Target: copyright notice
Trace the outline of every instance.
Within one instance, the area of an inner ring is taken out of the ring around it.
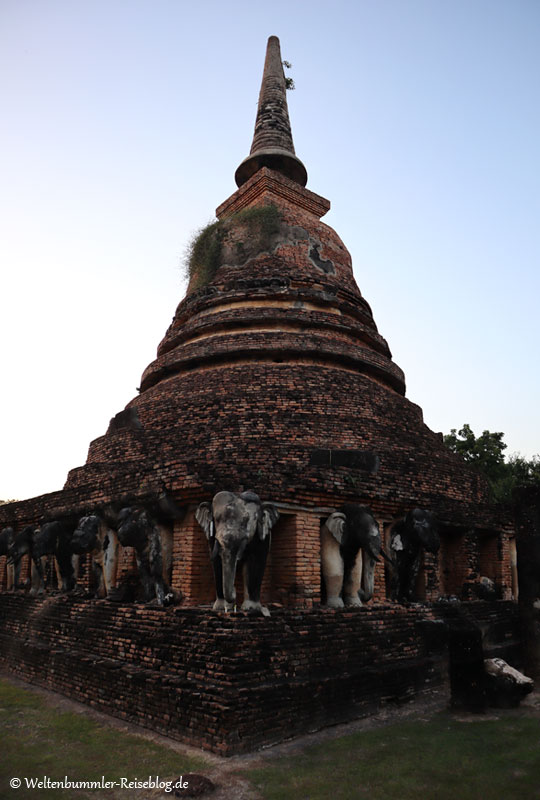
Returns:
[[[58,780],[52,779],[46,775],[40,778],[14,777],[10,779],[10,786],[13,790],[23,786],[29,789],[88,789],[92,790],[117,788],[124,789],[160,789],[170,793],[175,789],[183,789],[188,788],[188,781],[181,776],[173,781],[150,776],[144,780],[125,778],[114,780],[108,780],[103,776],[97,780],[75,780],[66,776]]]

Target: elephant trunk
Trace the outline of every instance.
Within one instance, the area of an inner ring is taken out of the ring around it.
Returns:
[[[236,574],[237,559],[235,554],[227,553],[222,553],[222,571],[223,593],[226,609],[231,610],[234,606],[236,602],[235,580]]]
[[[426,532],[422,531],[419,537],[420,544],[422,545],[427,552],[434,554],[438,553],[440,546],[440,540],[437,533],[432,531]]]

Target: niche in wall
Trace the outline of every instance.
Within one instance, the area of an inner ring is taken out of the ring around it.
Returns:
[[[439,569],[440,581],[440,592],[442,596],[456,596],[461,599],[463,593],[463,588],[468,571],[468,567],[465,543],[465,529],[451,526],[441,526],[440,531]]]

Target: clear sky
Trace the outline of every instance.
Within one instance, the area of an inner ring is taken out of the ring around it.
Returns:
[[[297,87],[287,95],[296,150],[309,172],[308,187],[333,202],[325,221],[337,230],[352,254],[357,282],[407,379],[407,396],[422,407],[427,425],[443,433],[468,421],[475,431],[505,431],[508,450],[530,457],[540,451],[538,342],[540,338],[540,3],[536,0],[292,0],[267,2],[228,0],[0,0],[0,261],[2,273],[0,435],[0,498],[24,498],[62,488],[69,469],[85,463],[89,441],[105,433],[109,419],[130,401],[185,291],[180,262],[191,234],[213,218],[215,208],[235,190],[234,171],[250,148],[267,37],[277,34]]]

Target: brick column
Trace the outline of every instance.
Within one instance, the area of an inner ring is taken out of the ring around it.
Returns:
[[[195,506],[188,510],[183,521],[175,523],[174,530],[172,577],[172,587],[182,593],[184,605],[194,606],[211,603],[215,600],[215,593],[213,573],[205,534],[195,518]]]
[[[379,562],[375,564],[374,583],[374,593],[370,604],[377,603],[383,603],[387,602],[386,572],[383,558],[380,556]]]
[[[7,556],[0,556],[0,591],[5,591],[7,588]]]
[[[425,585],[425,600],[428,602],[435,602],[441,594],[441,579],[439,555],[424,551],[424,563]]]
[[[118,553],[118,558],[117,581],[119,583],[124,579],[131,575],[135,575],[138,576],[138,572],[135,549],[132,547],[127,547],[119,546]]]
[[[27,554],[22,557],[20,566],[19,581],[20,585],[25,585],[27,580],[30,587],[31,581],[32,561],[29,555]]]
[[[497,567],[497,581],[501,587],[503,595],[503,599],[508,600],[513,599],[512,559],[511,556],[511,542],[508,533],[504,532],[500,534],[500,540],[499,557]]]
[[[272,533],[271,558],[263,586],[263,590],[269,585],[271,600],[290,606],[309,608],[320,601],[320,517],[310,512],[299,512],[295,514],[282,514]]]

